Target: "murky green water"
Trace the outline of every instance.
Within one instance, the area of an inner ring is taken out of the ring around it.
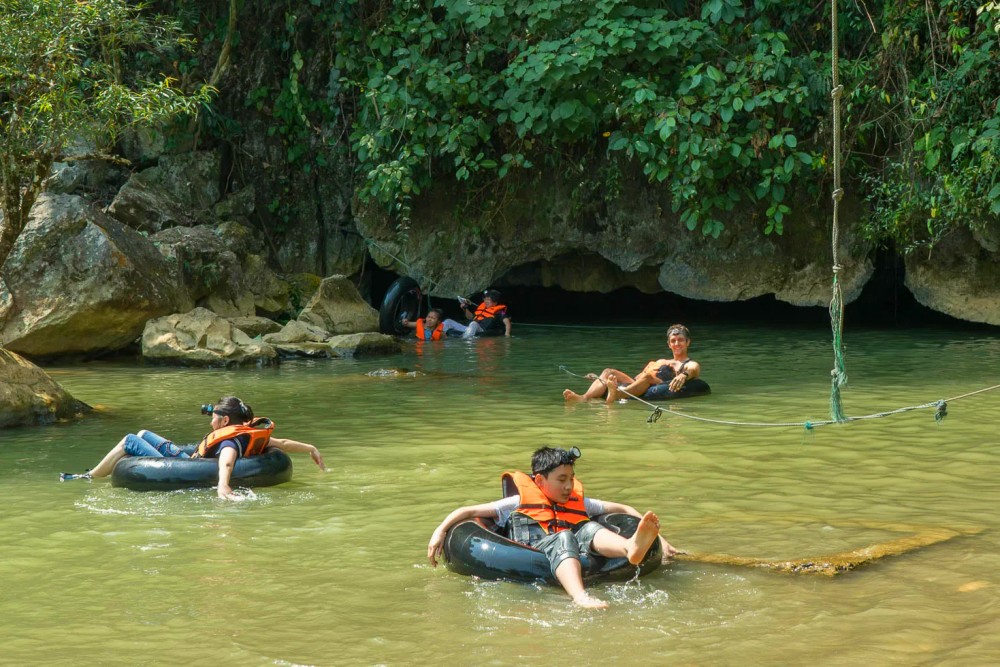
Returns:
[[[661,329],[520,328],[512,340],[454,341],[375,360],[287,363],[275,370],[211,371],[148,368],[103,362],[49,370],[76,396],[106,411],[75,424],[0,432],[0,664],[410,665],[415,664],[682,664],[922,664],[985,665],[1000,662],[1000,481],[1000,390],[954,401],[944,422],[935,423],[932,410],[816,430],[719,426],[668,416],[648,425],[643,406],[565,405],[559,392],[587,384],[557,370],[560,363],[581,374],[611,365],[634,370],[665,347]],[[672,543],[692,551],[783,558],[826,554],[895,538],[908,526],[983,530],[979,535],[959,538],[832,579],[677,562],[632,584],[596,585],[596,593],[614,603],[606,612],[576,610],[558,589],[471,580],[425,564],[429,533],[453,506],[495,498],[502,469],[527,466],[531,450],[544,443],[582,447],[578,472],[591,494],[658,511]],[[295,456],[295,479],[237,504],[218,501],[212,491],[143,494],[112,488],[106,481],[58,483],[57,472],[91,467],[123,433],[146,428],[191,442],[208,430],[196,407],[233,392],[278,423],[279,433],[318,444],[332,470],[322,474],[305,456]],[[698,328],[693,349],[716,393],[674,405],[687,413],[716,419],[772,422],[826,419],[831,352],[828,330]],[[1000,337],[938,330],[916,333],[848,332],[848,414],[866,414],[953,396],[998,383]],[[417,378],[371,378],[364,373],[387,366],[425,371]]]

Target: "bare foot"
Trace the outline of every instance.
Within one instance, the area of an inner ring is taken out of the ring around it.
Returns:
[[[659,528],[660,526],[658,517],[651,511],[645,514],[640,521],[634,535],[627,541],[627,557],[629,562],[634,565],[641,563],[652,543],[658,538]]]
[[[573,599],[574,603],[584,608],[601,609],[605,609],[609,607],[608,603],[593,597],[586,593],[583,593]]]
[[[570,389],[564,389],[563,396],[566,401],[577,402],[585,401],[584,397],[578,394]]]
[[[620,396],[616,382],[610,381],[606,384],[607,390],[606,394],[605,401],[609,405],[614,403],[618,400]]]

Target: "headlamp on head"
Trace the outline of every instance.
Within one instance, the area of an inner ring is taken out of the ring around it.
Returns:
[[[214,412],[214,406],[210,404],[203,404],[200,408],[200,413],[203,415],[212,415]]]
[[[579,459],[582,455],[581,450],[577,447],[574,446],[568,450],[563,450],[562,459],[562,464],[568,464],[573,465],[577,459]]]

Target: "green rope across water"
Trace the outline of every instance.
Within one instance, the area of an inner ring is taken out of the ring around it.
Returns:
[[[875,419],[922,409],[935,408],[934,420],[940,423],[947,415],[947,407],[948,403],[993,390],[1000,389],[1000,384],[998,384],[949,398],[860,416],[816,421],[788,422],[760,422],[727,420],[702,417],[675,410],[673,404],[667,407],[656,405],[639,397],[623,392],[628,396],[654,409],[647,419],[647,423],[654,423],[664,414],[680,417],[699,422],[730,426],[767,427],[799,427],[809,430],[826,425]],[[583,379],[592,379],[569,370],[565,365],[559,365],[558,369],[572,376]]]

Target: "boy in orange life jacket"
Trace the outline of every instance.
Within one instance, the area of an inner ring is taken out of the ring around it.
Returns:
[[[218,494],[221,499],[235,499],[229,484],[234,463],[239,456],[255,454],[257,448],[272,447],[288,452],[308,453],[318,466],[325,470],[321,454],[315,446],[293,440],[274,437],[263,424],[272,426],[270,420],[262,419],[255,421],[252,409],[238,397],[223,397],[211,409],[203,408],[203,412],[211,415],[211,431],[199,447],[200,456],[219,459],[219,477]],[[61,480],[98,478],[110,475],[118,461],[126,456],[172,457],[190,458],[189,454],[167,439],[145,430],[141,430],[136,434],[128,434],[107,454],[96,467],[84,474],[75,475],[60,473]],[[212,436],[239,430],[232,428],[238,426],[251,426],[240,433],[233,433],[233,437],[220,439]],[[253,428],[259,422],[261,428]]]
[[[401,320],[402,324],[411,329],[415,329],[415,334],[418,340],[442,340],[445,336],[444,328],[442,323],[443,315],[443,311],[439,308],[432,308],[428,312],[425,318],[412,322],[405,318]]]
[[[584,587],[579,555],[584,551],[610,558],[625,557],[633,564],[640,563],[653,542],[658,539],[659,519],[652,511],[643,515],[634,536],[627,539],[587,518],[599,514],[615,512],[641,516],[634,508],[622,504],[583,497],[582,483],[575,479],[574,465],[581,452],[575,447],[568,451],[560,448],[543,447],[534,452],[532,459],[532,477],[519,472],[507,473],[518,487],[519,494],[494,502],[458,508],[449,514],[435,530],[428,544],[427,555],[431,564],[436,567],[448,528],[460,522],[474,517],[492,518],[501,526],[510,522],[512,539],[541,551],[548,557],[553,574],[577,605],[592,608],[607,608],[607,603],[588,595]]]

